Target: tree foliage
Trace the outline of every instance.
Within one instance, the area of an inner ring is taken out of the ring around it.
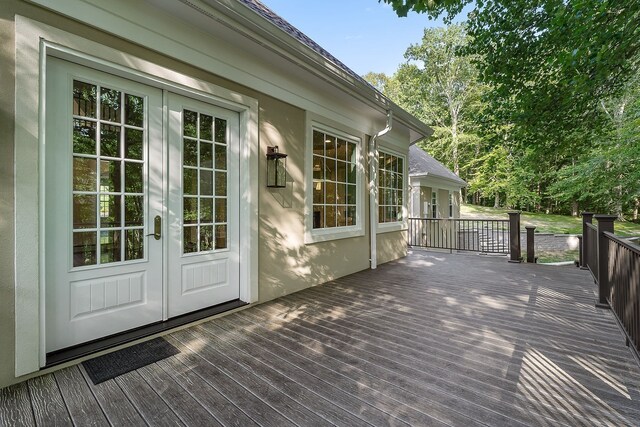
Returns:
[[[433,18],[443,16],[448,23],[465,8],[473,7],[465,27],[453,26],[449,29],[427,30],[421,44],[408,47],[405,63],[379,86],[388,97],[436,128],[435,137],[427,143],[430,152],[454,169],[454,147],[462,147],[458,161],[460,175],[470,183],[470,199],[527,209],[560,212],[577,212],[579,207],[637,218],[640,200],[640,2],[636,0],[475,0],[379,0],[390,4],[400,17],[412,12],[425,13]],[[475,102],[463,101],[460,138],[455,143],[449,131],[452,127],[451,114],[456,104],[454,97],[442,102],[444,92],[437,86],[452,88],[439,79],[452,64],[464,64],[467,78],[453,79],[468,86],[462,92]],[[448,48],[444,34],[452,35],[460,27],[464,33],[464,41]]]

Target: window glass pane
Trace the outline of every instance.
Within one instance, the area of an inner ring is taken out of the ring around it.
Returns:
[[[379,156],[379,183],[380,187],[379,192],[379,206],[378,219],[380,223],[387,222],[396,222],[402,220],[402,215],[403,195],[402,191],[404,183],[404,176],[403,161],[400,157],[380,151]]]
[[[143,138],[144,134],[142,130],[127,128],[125,130],[125,157],[129,159],[142,160],[143,158]]]
[[[340,182],[347,182],[347,168],[348,164],[344,162],[338,160],[337,165],[337,181]]]
[[[125,192],[132,193],[143,193],[143,164],[141,163],[125,162]]]
[[[313,228],[324,228],[325,224],[324,217],[324,206],[322,205],[314,205],[313,208]]]
[[[347,212],[346,214],[347,207],[345,206],[337,206],[337,226],[343,227],[342,226],[347,226]]]
[[[325,134],[324,144],[325,148],[325,156],[329,158],[336,159],[336,137],[334,137],[330,135]]]
[[[101,119],[112,122],[121,123],[121,95],[120,91],[109,89],[103,87],[101,93]]]
[[[227,168],[227,154],[226,150],[227,150],[226,146],[216,144],[215,147],[215,168],[221,170],[226,170]]]
[[[347,209],[347,226],[357,225],[356,224],[356,206],[348,206]]]
[[[198,251],[198,226],[192,226],[190,227],[184,227],[183,236],[183,253],[192,253]]]
[[[336,198],[337,203],[342,204],[343,204],[347,203],[346,198],[347,188],[346,184],[342,184],[340,183],[336,185],[337,189],[337,200]]]
[[[96,116],[96,109],[97,87],[94,85],[74,80],[73,85],[73,115],[95,118]]]
[[[356,204],[356,194],[357,194],[355,185],[348,185],[347,188],[347,204]]]
[[[347,149],[347,161],[352,162],[350,163],[356,164],[356,144],[351,142],[348,142]]]
[[[336,184],[332,182],[327,182],[326,185],[326,194],[325,203],[330,204],[335,204],[336,202]]]
[[[325,175],[326,179],[332,181],[336,181],[337,179],[337,170],[336,161],[333,159],[329,159],[329,158],[325,160],[326,169],[325,167]]]
[[[312,163],[313,163],[313,178],[316,179],[324,179],[325,159],[322,157],[314,155]]]
[[[112,230],[108,231],[101,231],[100,235],[101,255],[101,263],[108,263],[117,262],[121,261],[121,240],[120,238],[121,234],[120,230]]]
[[[96,155],[96,123],[84,120],[73,119],[73,151],[77,154],[81,154]]]
[[[227,131],[226,133],[227,124],[226,120],[217,118],[215,120],[215,141],[220,143],[225,144],[227,143],[226,136]]]
[[[337,152],[337,156],[336,158],[343,161],[347,161],[349,159],[347,158],[348,152],[348,144],[345,140],[338,138],[337,140],[337,144],[336,148]]]
[[[208,225],[206,226],[200,226],[200,251],[209,251],[214,249],[213,232],[213,225]]]
[[[227,226],[225,225],[216,225],[215,228],[215,248],[218,249],[223,249],[227,247]]]
[[[320,204],[324,203],[324,185],[322,181],[314,181],[313,184],[313,203],[316,204]]]
[[[313,151],[314,155],[324,156],[324,134],[321,132],[314,130],[313,133]]]
[[[335,227],[337,226],[336,219],[336,207],[334,206],[326,206],[326,227]]]
[[[209,223],[213,222],[213,218],[214,200],[213,198],[200,198],[200,213],[199,217],[201,223]]]
[[[404,165],[403,158],[399,157],[398,160],[398,172],[404,174]]]
[[[96,167],[97,163],[96,159],[75,157],[73,159],[73,191],[97,191]]]
[[[197,224],[198,220],[198,197],[183,197],[183,224]]]
[[[200,142],[200,168],[213,168],[213,144],[205,142]]]
[[[73,266],[77,267],[89,265],[95,265],[97,261],[96,231],[92,232],[73,232]]]
[[[213,117],[205,114],[200,114],[200,136],[199,134],[200,139],[211,141],[213,140]]]
[[[125,226],[140,226],[144,225],[144,196],[135,196],[125,195]]]
[[[135,126],[142,127],[144,123],[144,101],[142,97],[126,94],[125,97],[125,124]]]
[[[142,259],[144,256],[144,240],[143,229],[135,229],[131,230],[125,230],[125,260],[131,260]]]
[[[184,110],[183,115],[183,135],[186,136],[196,138],[197,136],[197,122],[198,114],[195,112],[187,110]]]
[[[96,228],[97,224],[96,207],[97,199],[96,195],[83,195],[73,194],[73,229],[90,228]]]

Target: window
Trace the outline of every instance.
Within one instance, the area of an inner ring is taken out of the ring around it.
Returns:
[[[400,157],[380,151],[378,158],[378,185],[379,189],[378,200],[379,204],[378,219],[378,223],[386,223],[403,221],[404,185],[404,159]]]
[[[355,226],[357,221],[356,214],[357,185],[356,168],[356,142],[352,141],[318,130],[313,130],[313,158],[312,162],[313,174],[313,229],[324,229],[342,227]]]
[[[432,189],[431,198],[431,217],[433,218],[437,218],[438,216],[438,200],[437,189]]]
[[[454,214],[454,193],[450,191],[449,194],[449,218],[453,218]]]

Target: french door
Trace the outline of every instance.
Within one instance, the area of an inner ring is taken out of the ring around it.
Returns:
[[[237,298],[239,294],[238,225],[238,114],[163,91],[153,87],[50,57],[47,66],[45,137],[45,272],[46,352],[54,351],[122,332]]]

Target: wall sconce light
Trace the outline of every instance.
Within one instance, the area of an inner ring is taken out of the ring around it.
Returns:
[[[278,146],[269,146],[267,149],[267,187],[278,188],[282,188],[286,187],[286,160],[287,154],[281,153],[280,154]]]

